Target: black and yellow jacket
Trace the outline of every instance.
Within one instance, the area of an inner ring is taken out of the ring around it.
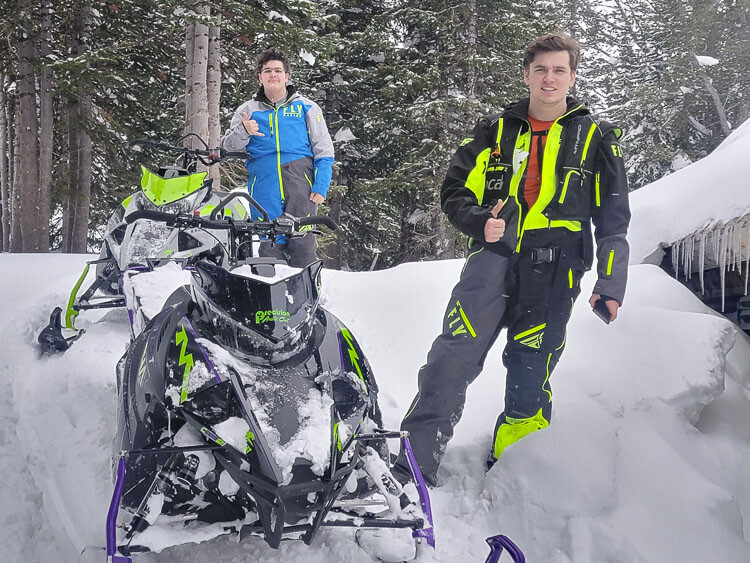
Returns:
[[[481,245],[502,255],[528,252],[533,248],[580,245],[582,259],[587,269],[592,266],[593,250],[590,223],[594,224],[598,263],[598,280],[593,291],[622,302],[625,290],[629,252],[626,236],[630,218],[627,181],[619,140],[621,130],[609,124],[595,121],[587,108],[572,98],[568,98],[567,112],[555,121],[548,132],[542,162],[542,182],[538,200],[529,209],[523,196],[526,169],[531,141],[530,125],[527,120],[528,98],[507,107],[502,114],[481,118],[468,138],[464,139],[452,158],[441,191],[441,206],[453,225],[471,238],[470,245]],[[505,202],[500,216],[506,220],[506,234],[499,243],[484,242],[484,226],[498,200]]]

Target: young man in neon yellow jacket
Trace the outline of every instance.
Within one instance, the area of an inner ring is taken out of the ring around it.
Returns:
[[[435,340],[418,377],[419,390],[400,427],[411,433],[413,450],[427,483],[435,486],[441,458],[463,411],[466,389],[482,370],[486,355],[502,328],[508,328],[503,360],[507,370],[504,411],[498,417],[486,465],[491,468],[508,445],[551,422],[551,397],[550,376],[564,349],[567,323],[584,274],[592,265],[594,250],[590,224],[595,226],[598,279],[589,302],[610,322],[616,318],[625,293],[629,248],[625,238],[630,218],[627,181],[619,143],[620,129],[591,117],[588,109],[567,94],[574,83],[579,56],[579,45],[569,36],[554,34],[540,37],[527,46],[524,56],[524,79],[529,89],[529,97],[507,107],[502,114],[482,118],[454,154],[441,190],[441,206],[454,226],[469,237],[469,254],[444,316],[443,331]],[[407,463],[402,452],[396,462],[395,475],[407,475]]]

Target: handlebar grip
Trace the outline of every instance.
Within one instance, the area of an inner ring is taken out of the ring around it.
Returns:
[[[297,221],[299,226],[316,225],[322,225],[332,230],[336,230],[338,227],[336,223],[333,220],[326,216],[313,216],[301,218]]]
[[[130,224],[140,219],[146,219],[154,221],[163,222],[169,225],[173,225],[178,216],[173,214],[152,210],[142,210],[133,211],[131,214],[126,215],[124,219],[126,223]]]
[[[223,158],[228,158],[249,159],[251,155],[245,151],[227,151],[221,148],[220,155]]]

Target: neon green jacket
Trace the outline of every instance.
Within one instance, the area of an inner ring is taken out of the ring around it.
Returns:
[[[506,255],[559,245],[581,244],[581,257],[588,269],[593,262],[593,244],[590,225],[594,223],[599,277],[594,292],[622,302],[625,290],[629,252],[626,236],[630,218],[627,181],[619,140],[621,130],[609,124],[595,121],[587,108],[572,98],[568,98],[567,112],[555,121],[548,133],[542,161],[542,184],[537,202],[529,208],[523,196],[526,168],[531,140],[531,129],[527,120],[528,98],[507,107],[502,114],[481,118],[470,135],[461,144],[452,158],[441,191],[441,206],[453,225],[472,239],[472,244],[484,245],[494,252]],[[506,219],[506,235],[498,244],[484,242],[484,227],[498,199],[504,202],[500,216]]]

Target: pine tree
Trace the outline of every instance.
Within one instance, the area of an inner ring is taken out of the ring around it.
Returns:
[[[540,31],[542,18],[532,2],[518,2],[436,0],[396,2],[388,14],[394,34],[393,46],[379,70],[382,80],[368,109],[372,116],[366,123],[364,135],[374,143],[366,154],[370,175],[357,181],[361,202],[357,208],[353,207],[349,219],[355,222],[359,234],[368,227],[373,237],[361,249],[359,268],[371,263],[377,253],[380,267],[387,267],[406,261],[457,256],[461,251],[461,240],[447,223],[438,203],[439,189],[452,153],[481,115],[499,112],[504,104],[524,94],[520,65],[523,46]]]

